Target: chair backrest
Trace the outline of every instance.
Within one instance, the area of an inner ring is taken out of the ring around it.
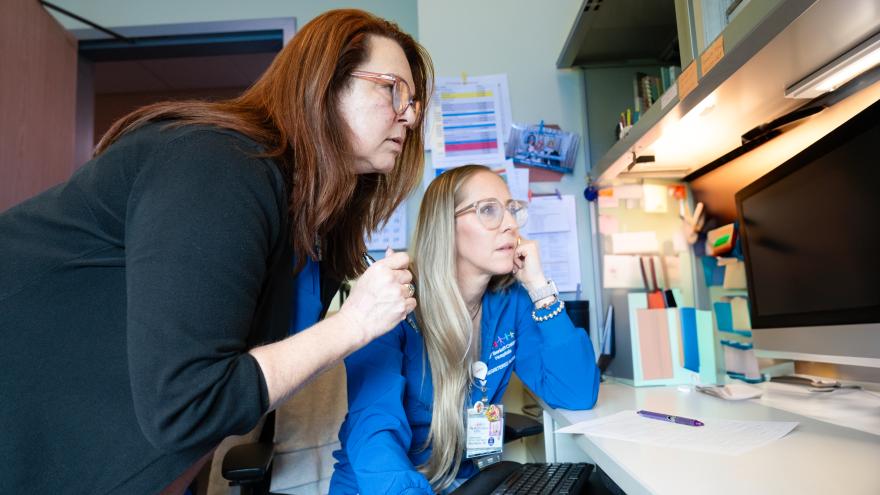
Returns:
[[[347,411],[347,386],[344,365],[340,363],[324,373],[303,388],[277,411],[275,426],[275,456],[271,486],[271,493],[294,493],[298,495],[328,494],[329,481],[333,471],[333,451],[339,449],[338,432]]]

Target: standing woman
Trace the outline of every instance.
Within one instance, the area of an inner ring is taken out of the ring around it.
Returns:
[[[445,172],[431,183],[423,198],[415,234],[414,268],[419,304],[415,329],[407,320],[346,359],[349,411],[339,433],[342,448],[333,454],[338,459],[331,483],[331,494],[431,493],[452,488],[477,473],[472,460],[465,459],[467,446],[477,439],[465,433],[466,408],[490,418],[500,402],[513,371],[550,406],[571,409],[590,409],[598,398],[599,376],[591,344],[585,332],[574,327],[554,286],[542,272],[537,243],[520,238],[519,229],[527,220],[527,203],[511,199],[507,186],[499,176],[484,166],[468,165]],[[489,419],[488,432],[501,423]],[[500,442],[486,444],[496,449]]]
[[[274,409],[310,378],[393,327],[414,308],[406,253],[395,254],[367,269],[362,259],[365,235],[388,217],[420,180],[423,163],[421,111],[433,76],[427,52],[394,24],[359,10],[336,10],[314,18],[291,40],[256,84],[236,99],[218,102],[166,102],[141,108],[117,122],[99,143],[95,158],[78,170],[70,180],[0,214],[0,363],[1,476],[4,486],[21,493],[176,493],[223,437],[250,431],[266,411]],[[328,287],[362,273],[359,284],[338,313],[285,340],[295,300],[294,275],[315,263]]]

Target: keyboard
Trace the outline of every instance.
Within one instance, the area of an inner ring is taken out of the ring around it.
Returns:
[[[492,495],[513,494],[537,494],[572,495],[580,493],[586,485],[594,465],[583,463],[554,463],[552,464],[525,464],[512,473],[491,492]]]

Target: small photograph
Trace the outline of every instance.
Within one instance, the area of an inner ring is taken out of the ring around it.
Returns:
[[[579,139],[577,135],[560,129],[546,126],[542,123],[535,125],[514,124],[511,129],[507,151],[508,157],[513,159],[514,163],[553,170],[564,173],[573,173]]]

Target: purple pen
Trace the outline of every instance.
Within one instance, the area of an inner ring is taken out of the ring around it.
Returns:
[[[646,418],[675,423],[690,426],[696,426],[694,427],[704,426],[704,423],[698,420],[655,412],[644,410],[638,410],[637,414]]]

